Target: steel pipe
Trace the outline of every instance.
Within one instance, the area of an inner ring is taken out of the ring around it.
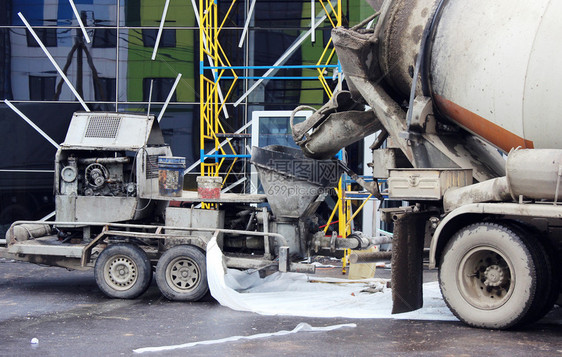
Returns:
[[[391,260],[392,255],[392,251],[386,251],[382,252],[358,253],[353,253],[349,255],[348,259],[350,263],[354,264],[363,263],[373,263]]]

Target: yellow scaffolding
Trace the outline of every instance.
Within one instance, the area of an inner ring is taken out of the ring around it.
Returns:
[[[368,201],[371,199],[372,195],[367,196],[354,213],[352,209],[352,200],[346,198],[346,192],[351,191],[351,185],[344,183],[344,179],[340,179],[336,192],[338,199],[324,230],[326,232],[331,224],[336,213],[338,218],[338,236],[344,238],[351,234],[351,224],[353,220],[362,210]],[[335,48],[332,43],[331,37],[322,53],[320,58],[317,63],[319,76],[317,77],[321,82],[326,93],[331,99],[333,94],[324,75],[324,70],[321,66],[330,64],[335,55]],[[334,28],[342,25],[341,1],[338,0],[335,9],[331,1],[318,0],[325,11],[331,24]],[[350,250],[346,248],[342,262],[342,273],[345,274]],[[336,14],[334,20],[330,15],[330,13]]]
[[[337,201],[335,206],[325,228],[325,233],[331,224],[336,212],[338,219],[338,236],[344,238],[351,234],[351,223],[353,219],[363,207],[367,200],[363,203],[355,213],[351,217],[352,211],[351,201],[345,199],[345,192],[351,189],[350,185],[346,185],[341,178],[336,189]],[[325,91],[331,100],[333,92],[330,88],[328,83],[324,75],[325,70],[321,66],[330,64],[334,58],[335,54],[335,48],[330,37],[325,47],[320,58],[317,63],[318,69],[318,78],[322,84]],[[334,28],[342,25],[342,11],[341,0],[338,0],[335,9],[331,1],[319,0],[319,2],[325,11],[332,26]],[[346,248],[342,262],[342,273],[346,273],[347,259],[350,252]],[[331,13],[335,14],[335,18],[332,18]]]
[[[200,153],[201,165],[200,172],[202,176],[219,176],[220,168],[231,158],[230,165],[223,180],[225,182],[233,167],[239,157],[229,139],[226,139],[226,145],[222,145],[217,134],[226,134],[220,119],[221,113],[224,109],[226,101],[230,96],[237,83],[238,77],[219,41],[219,36],[224,24],[237,0],[232,0],[227,12],[221,21],[218,16],[218,3],[213,0],[199,0],[200,36],[199,56],[200,64]],[[225,95],[219,96],[221,79],[226,73],[231,74],[231,82]],[[205,59],[207,59],[209,66],[205,66]]]
[[[238,154],[228,138],[225,145],[220,145],[219,134],[226,134],[220,118],[226,102],[236,85],[239,77],[234,70],[244,66],[232,66],[225,52],[220,44],[219,37],[221,31],[237,0],[232,0],[228,9],[222,20],[218,17],[218,3],[214,0],[199,0],[200,31],[200,45],[199,49],[200,59],[200,147],[201,167],[200,172],[202,176],[218,176],[222,166],[229,162],[229,166],[223,179],[224,183],[238,159],[250,156]],[[342,179],[336,189],[338,199],[326,226],[326,231],[337,213],[338,220],[338,235],[344,238],[351,234],[351,222],[363,207],[364,202],[352,216],[351,201],[345,199],[345,192],[350,189],[349,185],[345,187]],[[327,67],[335,60],[335,50],[331,38],[325,46],[321,55],[316,63],[317,77],[329,98],[333,97],[333,92],[325,76]],[[342,10],[341,1],[317,0],[325,12],[328,20],[334,28],[342,25]],[[220,92],[220,85],[222,77],[227,77],[231,82],[225,95],[221,97]],[[344,273],[346,265],[347,251],[344,260]],[[205,153],[208,149],[212,153]],[[206,59],[209,65],[205,65]]]
[[[332,61],[335,55],[335,48],[332,44],[332,39],[330,38],[323,51],[320,58],[316,64],[318,67],[317,69],[319,74],[318,77],[325,91],[331,100],[333,93],[328,84],[324,75],[325,69],[324,65],[329,65]],[[337,0],[336,7],[332,6],[332,2],[323,0],[318,0],[324,10],[333,28],[337,27],[342,25],[342,11],[341,0]],[[332,13],[336,15],[334,20],[331,15]]]

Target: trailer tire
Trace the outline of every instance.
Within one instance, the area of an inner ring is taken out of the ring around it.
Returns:
[[[171,301],[197,301],[204,297],[208,291],[208,287],[205,254],[197,247],[190,245],[178,245],[164,252],[158,262],[156,269],[156,282],[162,294]]]
[[[475,223],[459,230],[447,244],[441,259],[439,279],[442,294],[446,303],[455,316],[468,325],[476,327],[502,329],[514,327],[526,319],[536,301],[538,275],[541,270],[537,268],[540,263],[537,252],[524,235],[519,235],[507,225],[492,223]]]
[[[94,275],[98,286],[106,296],[113,298],[128,299],[133,299],[144,293],[148,288],[151,282],[152,276],[151,264],[147,255],[142,249],[135,245],[127,243],[111,244],[101,252],[95,263]]]

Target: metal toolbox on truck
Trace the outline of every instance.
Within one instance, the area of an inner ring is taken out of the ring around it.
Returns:
[[[469,185],[473,183],[472,174],[472,169],[391,169],[388,181],[388,194],[390,199],[413,200],[440,200],[447,189],[454,187],[461,187]]]

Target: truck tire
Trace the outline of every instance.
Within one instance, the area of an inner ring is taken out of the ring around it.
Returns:
[[[96,261],[94,272],[97,285],[104,294],[112,298],[129,299],[133,299],[144,293],[148,288],[151,282],[152,276],[151,264],[147,255],[142,249],[135,245],[126,243],[110,245],[102,251]]]
[[[535,294],[535,299],[527,314],[521,322],[521,324],[529,324],[538,321],[548,313],[553,307],[558,297],[559,287],[559,280],[560,272],[554,252],[555,248],[546,240],[542,241],[539,236],[540,232],[535,232],[532,228],[523,226],[517,226],[513,228],[521,230],[517,233],[521,236],[531,237],[532,244],[529,245],[531,252],[536,255],[537,267],[537,286]]]
[[[545,250],[546,254],[546,258],[550,263],[550,279],[548,287],[549,291],[546,295],[545,302],[543,309],[539,313],[535,319],[538,320],[545,316],[554,306],[557,302],[562,293],[561,288],[561,282],[560,277],[562,274],[562,269],[561,264],[557,257],[555,248],[549,245],[547,245]]]
[[[505,329],[513,327],[527,319],[528,314],[536,310],[533,305],[538,306],[537,282],[542,270],[538,267],[540,263],[537,252],[524,236],[518,235],[515,230],[504,224],[490,223],[476,223],[463,228],[455,234],[447,244],[441,258],[439,280],[442,294],[446,303],[452,312],[462,321],[470,326],[486,328]]]
[[[527,242],[527,246],[535,261],[538,262],[535,266],[536,270],[536,286],[534,300],[526,314],[517,325],[519,326],[530,324],[539,320],[551,310],[555,302],[558,295],[557,290],[558,271],[556,268],[555,257],[552,253],[554,249],[547,240],[542,240],[539,232],[532,227],[524,224],[518,221],[500,221],[499,223],[506,225],[518,235]]]
[[[156,269],[156,281],[159,288],[163,295],[170,300],[175,301],[196,301],[204,297],[208,291],[208,286],[206,268],[206,259],[204,253],[197,247],[190,245],[178,245],[164,252],[158,262]]]
[[[537,272],[537,284],[535,294],[535,298],[531,307],[525,317],[521,321],[519,325],[526,325],[538,321],[552,309],[555,301],[552,296],[553,286],[552,263],[545,249],[539,241],[536,241],[534,248],[537,250],[537,261],[538,263],[536,267]]]

